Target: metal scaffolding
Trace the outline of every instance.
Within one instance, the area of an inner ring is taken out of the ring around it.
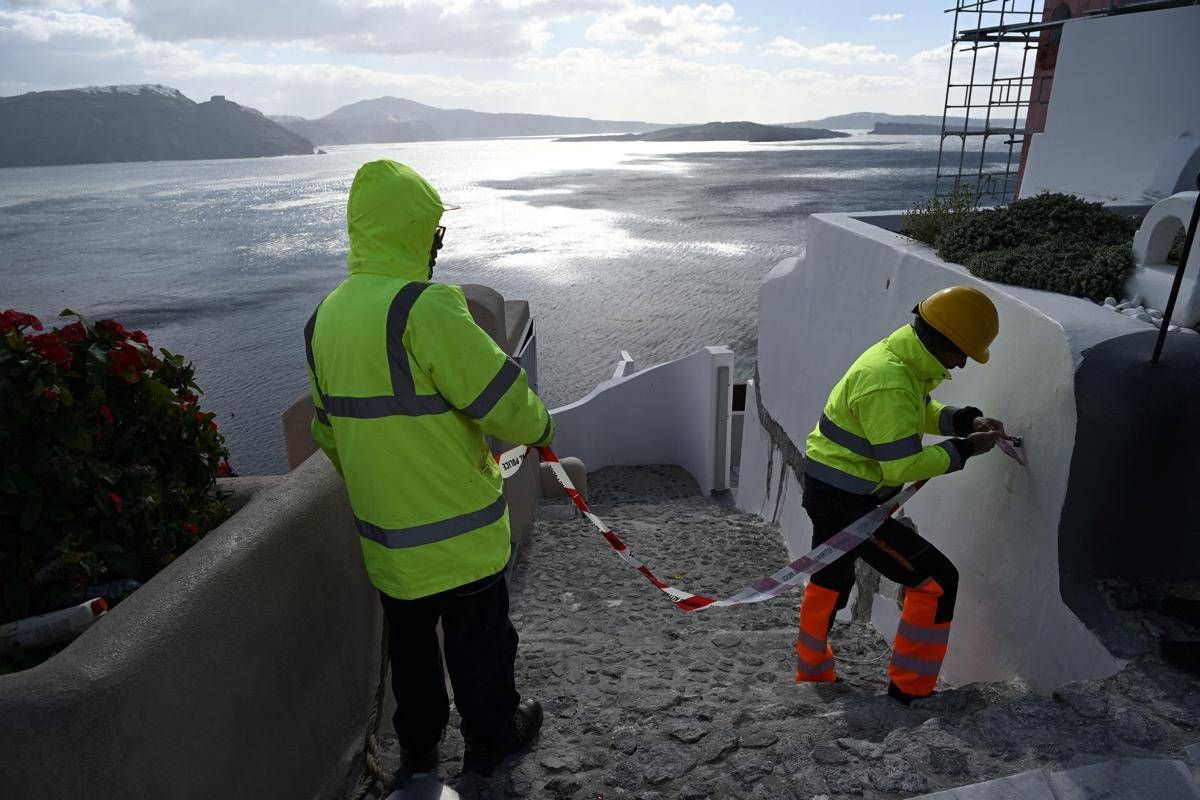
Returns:
[[[1050,75],[1036,75],[1033,61],[1042,31],[1062,25],[1059,21],[1043,22],[1043,0],[961,0],[947,12],[955,13],[934,194],[945,197],[960,192],[970,192],[972,199],[981,204],[1008,203],[1015,195],[1022,148],[1028,134],[1039,132],[1026,127],[1031,106],[1048,103]]]
[[[1059,0],[1050,14],[1044,14],[1044,0],[959,0],[953,8],[954,23],[934,195],[944,197],[966,191],[979,204],[1004,204],[1015,198],[1024,148],[1031,134],[1043,131],[1052,85],[1057,42],[1063,25],[1072,19],[1152,12],[1200,4],[1200,0],[1110,0],[1079,4],[1086,10],[1072,11],[1069,4]],[[1047,64],[1037,64],[1039,43],[1044,46]]]

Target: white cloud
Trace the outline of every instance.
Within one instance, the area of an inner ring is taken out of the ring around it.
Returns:
[[[805,46],[794,40],[778,35],[767,45],[766,52],[770,54],[834,65],[861,64],[878,64],[896,62],[897,56],[880,51],[874,44],[855,44],[848,42],[833,42],[816,46]]]
[[[47,11],[35,13],[21,12],[11,12],[0,10],[0,33],[34,42],[48,42],[54,39],[65,39],[78,38],[103,41],[111,43],[132,39],[135,35],[132,26],[122,19],[73,12]]]
[[[895,22],[903,19],[905,14],[896,12],[898,13],[880,13],[872,14],[868,19],[869,21],[876,22]]]
[[[918,52],[909,59],[910,63],[919,66],[929,65],[931,64],[945,66],[948,61],[952,47],[948,44],[939,47]]]
[[[890,91],[913,88],[915,84],[911,78],[895,75],[857,74],[849,75],[835,75],[824,71],[798,68],[783,71],[777,75],[780,80],[802,84],[816,94],[867,94],[883,90]]]
[[[480,58],[504,58],[538,51],[550,39],[547,22],[584,15],[615,6],[620,0],[251,0],[129,0],[128,18],[142,34],[154,39],[173,41],[240,41],[304,44],[315,50],[360,54],[371,53],[391,56],[424,53]]]
[[[703,56],[718,53],[735,53],[741,48],[741,43],[734,37],[751,30],[737,25],[738,18],[733,7],[727,3],[720,4],[676,5],[668,9],[652,5],[640,5],[630,0],[616,10],[600,14],[586,32],[586,39],[595,42],[615,42],[630,41],[642,43],[648,51]]]
[[[176,87],[195,100],[218,94],[269,113],[293,113],[315,118],[355,100],[391,94],[438,106],[670,122],[748,119],[764,122],[784,122],[867,108],[897,112],[939,109],[945,74],[926,83],[895,75],[844,74],[853,67],[766,69],[725,59],[716,61],[644,47],[637,53],[614,53],[599,47],[572,47],[544,55],[530,49],[490,77],[472,78],[446,59],[396,62],[420,67],[388,69],[380,59],[357,63],[321,48],[301,49],[294,44],[266,46],[249,41],[214,44],[155,40],[122,18],[48,10],[0,10],[0,94],[108,83],[161,83]],[[501,0],[512,5],[547,7],[537,0]],[[461,6],[447,3],[446,13],[459,13]]]
[[[16,9],[47,10],[69,12],[90,11],[121,14],[127,13],[129,9],[129,0],[9,0],[8,7]]]

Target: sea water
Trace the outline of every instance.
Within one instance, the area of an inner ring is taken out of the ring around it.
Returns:
[[[537,326],[540,390],[550,407],[573,401],[610,375],[620,350],[629,350],[641,368],[682,356],[705,345],[728,345],[736,352],[739,378],[754,374],[758,282],[780,259],[803,254],[809,214],[830,211],[903,209],[931,193],[939,138],[856,135],[845,139],[786,144],[597,142],[557,142],[544,138],[329,147],[326,156],[0,169],[0,307],[34,312],[50,323],[63,307],[146,330],[154,345],[182,353],[195,362],[205,409],[214,411],[231,448],[233,466],[244,475],[285,470],[279,414],[307,389],[302,327],[318,302],[344,277],[347,245],[344,214],[348,184],[360,163],[389,157],[410,164],[437,186],[446,201],[463,207],[444,216],[447,233],[434,278],[448,283],[486,283],[510,299],[528,299]]]

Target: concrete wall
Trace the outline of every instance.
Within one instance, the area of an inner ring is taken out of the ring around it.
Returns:
[[[552,411],[556,424],[555,451],[561,456],[579,456],[592,471],[611,465],[678,464],[694,476],[704,493],[729,488],[729,454],[733,353],[727,347],[707,347],[684,358],[629,374],[624,374],[633,364],[624,352],[617,371],[625,375],[603,382],[583,399]]]
[[[1200,198],[1200,192],[1190,191],[1175,194],[1155,204],[1146,215],[1134,239],[1133,247],[1136,267],[1125,283],[1126,297],[1142,296],[1147,306],[1165,311],[1178,267],[1167,263],[1167,258],[1179,230],[1187,230],[1196,204]],[[1200,322],[1200,236],[1195,237],[1172,317],[1172,322],[1182,326],[1193,326]]]
[[[811,218],[805,259],[785,259],[763,280],[759,296],[758,379],[748,400],[737,502],[741,508],[781,524],[793,555],[809,550],[812,535],[794,471],[830,389],[860,352],[911,319],[910,310],[918,299],[954,284],[975,286],[991,296],[999,309],[1001,333],[986,367],[972,363],[937,391],[938,399],[956,405],[974,404],[1007,422],[1011,431],[1025,436],[1029,467],[1024,470],[997,452],[971,461],[963,472],[934,479],[907,508],[920,530],[955,562],[961,573],[958,612],[944,674],[952,681],[999,680],[1020,676],[1044,690],[1068,681],[1113,673],[1120,665],[1061,598],[1058,533],[1075,441],[1074,375],[1088,348],[1117,336],[1146,331],[1142,324],[1075,298],[978,281],[959,266],[940,261],[930,248],[868,223],[872,215],[816,215]]]
[[[124,798],[237,799],[334,797],[354,770],[379,672],[380,612],[376,593],[368,583],[342,483],[327,460],[319,454],[288,476],[256,481],[259,490],[240,511],[94,625],[66,650],[33,669],[0,678],[0,797],[74,800]]]
[[[1067,22],[1063,29],[1044,132],[1032,137],[1020,191],[1022,197],[1045,190],[1071,192],[1092,200],[1135,203],[1156,201],[1181,190],[1193,189],[1200,164],[1200,92],[1195,91],[1195,77],[1200,71],[1200,6]]]

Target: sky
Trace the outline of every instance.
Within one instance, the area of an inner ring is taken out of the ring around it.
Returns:
[[[715,3],[658,3],[645,0],[0,0],[0,96],[92,85],[150,83],[169,85],[200,101],[216,93],[268,113],[318,117],[354,101],[392,94],[440,107],[672,123],[738,120],[789,122],[848,112],[941,113],[952,19],[941,0],[743,0]]]

